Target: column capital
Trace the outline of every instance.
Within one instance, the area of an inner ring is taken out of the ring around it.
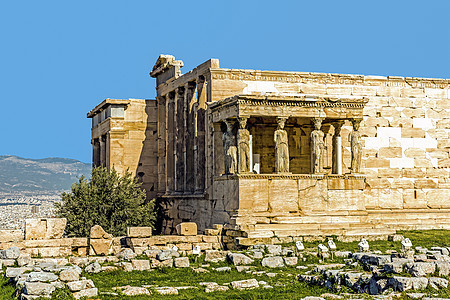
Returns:
[[[241,129],[245,129],[247,124],[247,121],[249,117],[247,116],[240,116],[236,118],[239,123],[239,128]]]
[[[353,129],[354,131],[358,131],[360,126],[360,122],[361,124],[362,119],[351,119],[352,125],[353,125]]]
[[[176,88],[176,91],[178,95],[179,96],[183,95],[185,91],[185,87],[184,86],[180,86]]]
[[[342,127],[345,121],[343,120],[336,120],[338,121],[333,121],[332,124],[334,128],[335,131],[334,136],[340,136]]]

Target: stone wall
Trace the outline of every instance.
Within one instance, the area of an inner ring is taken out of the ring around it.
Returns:
[[[364,142],[361,174],[366,176],[364,188],[329,188],[329,181],[320,179],[298,182],[278,182],[282,185],[278,190],[282,195],[278,205],[271,207],[268,203],[276,201],[266,179],[241,180],[239,186],[239,212],[235,215],[243,217],[239,224],[268,231],[278,235],[282,229],[303,234],[311,230],[332,229],[336,232],[344,232],[345,228],[358,231],[358,225],[362,230],[387,228],[396,229],[413,229],[450,228],[449,149],[450,117],[449,113],[450,105],[449,80],[333,74],[219,69],[210,71],[213,83],[212,94],[213,101],[240,94],[254,95],[269,94],[310,94],[316,97],[324,96],[349,97],[362,96],[368,98],[360,131]],[[341,131],[343,146],[343,173],[348,173],[351,155],[348,134],[352,131],[351,124],[347,120]],[[261,170],[271,170],[270,161],[268,167],[261,166]],[[273,186],[276,181],[268,179]],[[273,136],[267,135],[266,140]],[[302,224],[309,223],[305,228]]]

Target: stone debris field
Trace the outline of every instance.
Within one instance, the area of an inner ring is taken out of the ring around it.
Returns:
[[[286,246],[265,244],[255,244],[242,251],[204,250],[199,247],[190,252],[180,250],[175,246],[165,249],[150,248],[139,254],[129,248],[124,248],[115,255],[95,256],[72,256],[64,258],[33,258],[27,253],[23,253],[16,246],[0,251],[0,262],[4,275],[16,288],[15,294],[23,299],[35,299],[41,296],[50,298],[52,293],[58,289],[69,289],[75,298],[104,296],[167,295],[176,295],[183,290],[194,289],[210,293],[214,292],[225,293],[230,290],[269,289],[285,284],[277,279],[290,278],[292,282],[305,282],[312,286],[320,286],[330,290],[321,297],[330,299],[352,298],[372,295],[378,299],[391,299],[405,292],[409,299],[429,298],[430,291],[442,292],[448,289],[448,278],[450,271],[450,247],[414,247],[409,239],[405,239],[400,235],[391,236],[392,243],[400,244],[402,249],[398,251],[390,249],[383,251],[373,249],[365,239],[358,243],[359,250],[355,252],[339,249],[331,238],[321,244],[315,243],[316,247],[312,248],[309,242],[307,249],[300,241]],[[246,278],[225,283],[218,283],[213,280],[187,286],[144,285],[140,286],[126,285],[112,287],[110,291],[100,291],[89,277],[93,274],[99,274],[116,271],[128,272],[135,271],[156,271],[162,268],[184,269],[195,274],[206,273],[214,279],[216,274],[227,272],[238,272]],[[272,278],[271,284],[260,278]]]

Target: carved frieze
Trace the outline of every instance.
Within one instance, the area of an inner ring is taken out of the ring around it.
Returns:
[[[243,70],[239,69],[211,69],[211,78],[219,80],[235,80],[258,81],[272,81],[292,83],[304,83],[327,84],[352,85],[365,85],[374,86],[397,87],[428,88],[446,88],[450,86],[450,79],[445,79],[423,78],[407,77],[389,76],[387,77],[379,76],[350,75],[344,74],[315,73],[303,72],[291,72],[269,71]]]

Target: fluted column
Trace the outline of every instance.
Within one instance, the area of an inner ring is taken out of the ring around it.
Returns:
[[[175,94],[176,93],[172,92],[168,94],[166,102],[166,137],[166,147],[167,151],[166,156],[166,193],[172,193],[175,189],[175,127]]]
[[[185,167],[185,192],[190,194],[194,192],[195,188],[195,176],[194,167],[195,163],[194,158],[194,146],[195,124],[195,118],[194,109],[196,101],[196,82],[190,82],[185,86],[186,90],[185,97],[186,124],[185,137],[185,156],[186,160]]]
[[[185,177],[185,169],[184,146],[185,120],[184,107],[185,107],[184,103],[185,99],[184,100],[185,87],[179,87],[177,88],[175,104],[176,110],[175,114],[176,116],[176,135],[175,142],[176,146],[175,177],[176,178],[175,185],[175,189],[177,193],[181,193],[184,191]]]
[[[103,135],[99,138],[100,150],[100,166],[105,167],[106,167],[106,137],[107,136]]]

